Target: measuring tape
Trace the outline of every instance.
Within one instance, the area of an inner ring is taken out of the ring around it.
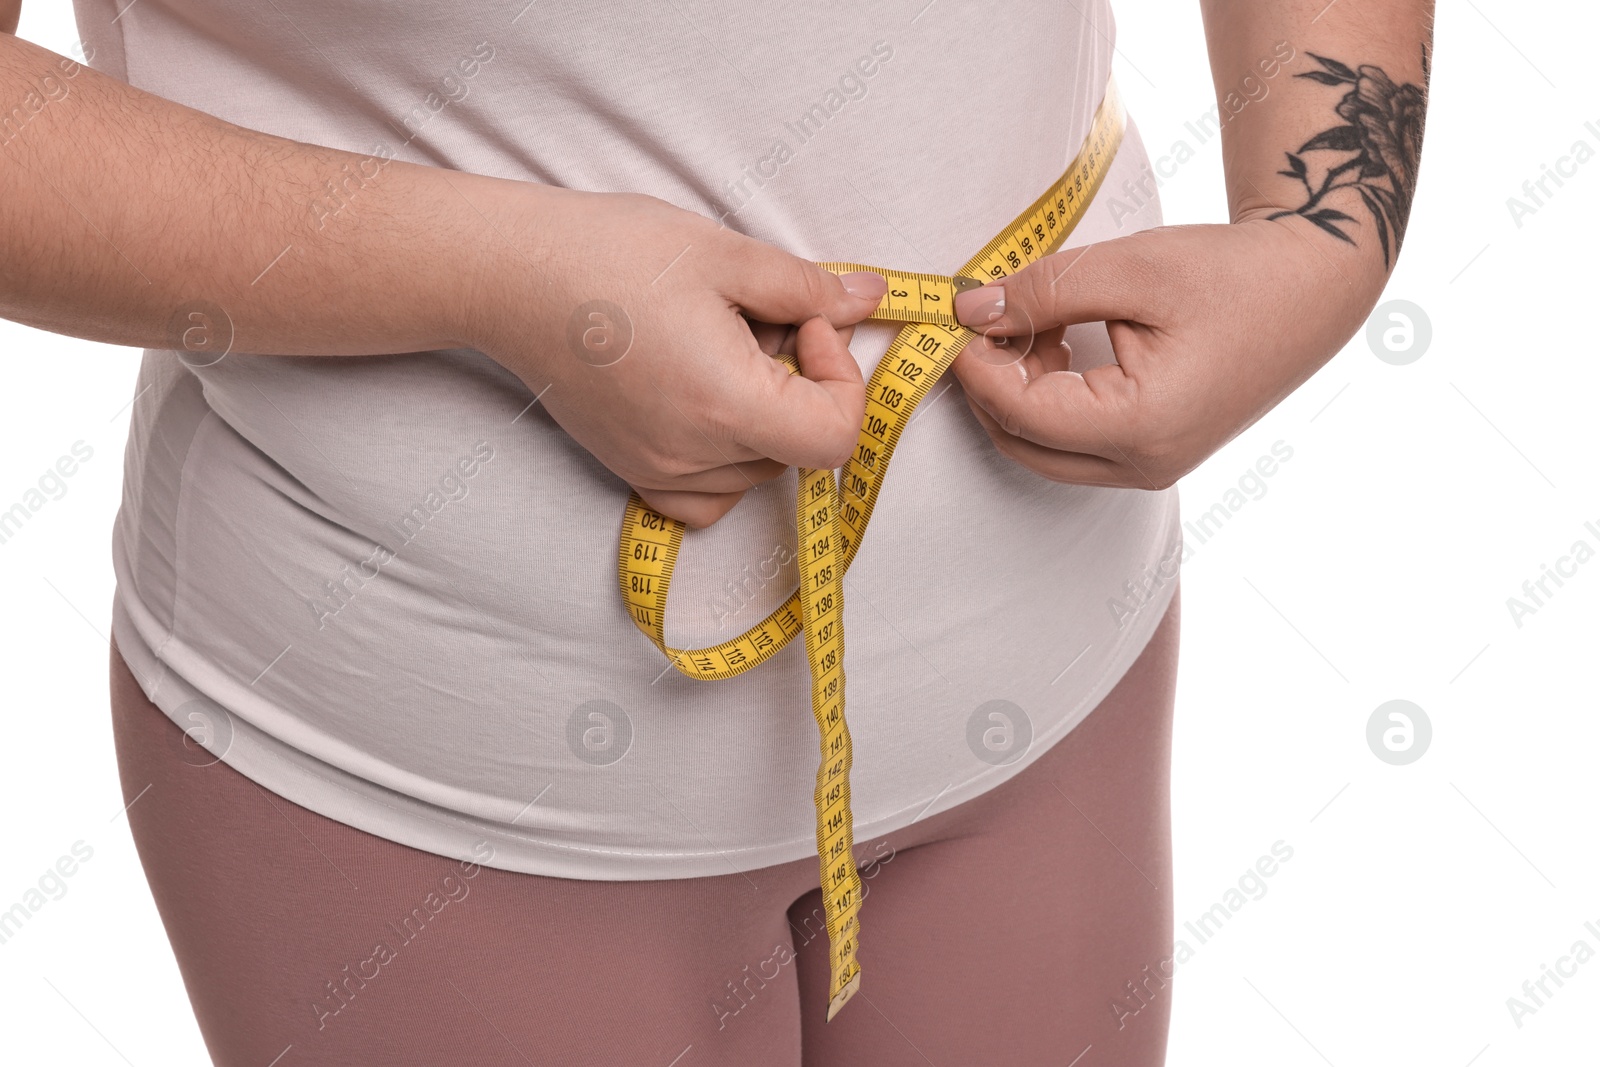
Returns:
[[[651,510],[637,494],[631,494],[623,519],[618,573],[624,601],[635,623],[682,675],[698,680],[729,679],[770,659],[802,632],[812,681],[811,703],[819,730],[821,758],[815,787],[816,836],[830,950],[829,1021],[861,986],[857,958],[861,883],[854,860],[849,778],[853,752],[844,713],[843,577],[861,543],[897,442],[918,406],[974,334],[954,319],[954,295],[1010,274],[1056,250],[1083,215],[1109,169],[1124,132],[1124,116],[1114,83],[1110,83],[1082,148],[1060,179],[953,277],[908,273],[849,263],[820,264],[835,273],[869,270],[886,277],[889,292],[871,318],[905,322],[868,382],[866,410],[856,447],[837,481],[832,470],[799,469],[796,513],[800,587],[780,607],[745,633],[705,649],[674,649],[665,641],[665,613],[671,574],[685,534],[685,524]],[[791,373],[800,373],[796,359],[782,356]]]

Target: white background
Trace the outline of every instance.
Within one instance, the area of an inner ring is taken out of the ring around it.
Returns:
[[[1405,250],[1384,298],[1414,301],[1431,320],[1431,346],[1408,366],[1380,362],[1362,334],[1303,388],[1183,482],[1184,516],[1195,521],[1280,439],[1294,455],[1183,567],[1184,628],[1174,787],[1179,936],[1280,839],[1294,853],[1223,929],[1177,969],[1170,1063],[1503,1065],[1593,1062],[1600,959],[1586,964],[1518,1027],[1505,1002],[1581,939],[1600,952],[1600,864],[1595,855],[1593,778],[1600,742],[1594,682],[1600,559],[1583,567],[1518,628],[1505,602],[1580,539],[1600,549],[1596,454],[1595,231],[1600,160],[1586,164],[1518,227],[1505,202],[1581,139],[1600,150],[1600,85],[1592,50],[1600,20],[1592,6],[1446,0],[1440,8],[1424,162]],[[0,428],[0,507],[11,505],[80,438],[95,454],[0,553],[6,705],[0,791],[7,827],[0,859],[0,911],[14,903],[79,839],[94,855],[0,952],[0,1052],[7,1061],[190,1066],[208,1062],[125,824],[108,722],[106,661],[113,580],[109,552],[137,353],[0,324],[7,402]],[[1123,0],[1119,30],[1119,79],[1153,158],[1164,154],[1214,102],[1197,8],[1190,2]],[[1226,221],[1218,147],[1214,138],[1161,188],[1168,222]],[[1381,702],[1413,700],[1432,721],[1432,746],[1409,766],[1381,763],[1366,743],[1367,720]],[[68,4],[33,1],[25,9],[22,35],[65,54],[77,39]]]

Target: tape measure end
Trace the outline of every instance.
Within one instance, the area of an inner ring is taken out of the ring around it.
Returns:
[[[860,988],[861,982],[861,974],[859,971],[830,1001],[827,1012],[825,1022],[830,1022]]]

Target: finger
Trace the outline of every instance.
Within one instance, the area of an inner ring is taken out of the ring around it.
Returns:
[[[1120,460],[1132,439],[1139,398],[1137,383],[1117,363],[1091,369],[1085,374],[1069,371],[1047,372],[1034,377],[1027,374],[1025,365],[996,361],[987,338],[980,336],[969,342],[952,365],[969,400],[984,410],[1007,433],[1063,452],[1080,452]]]
[[[647,483],[658,489],[691,489],[699,491],[730,491],[741,487],[733,479],[741,469],[748,473],[744,488],[774,478],[788,468],[788,464],[769,459],[743,441],[716,434],[721,443],[714,441],[710,425],[699,425],[663,393],[677,416],[694,428],[700,440],[690,442],[696,458],[706,466],[692,475],[671,475]],[[768,376],[765,385],[778,387],[789,372],[783,364],[770,358],[774,355],[795,356],[799,326],[741,319],[749,331],[740,340],[747,350],[753,338],[757,346],[751,353],[754,366],[761,367]],[[849,366],[829,364],[829,375],[841,373],[860,379],[859,366],[842,347]],[[854,331],[854,325],[834,328],[838,346],[848,346]],[[738,428],[740,417],[718,421]],[[748,407],[748,397],[739,396],[741,409]],[[818,318],[814,329],[823,329],[826,324]]]
[[[1148,321],[1161,280],[1155,268],[1149,241],[1136,235],[1056,252],[1007,277],[956,295],[955,308],[959,322],[992,335],[1012,336],[1059,325],[1114,320]]]
[[[633,486],[635,490],[648,507],[661,514],[677,520],[693,528],[703,528],[713,524],[728,513],[744,495],[744,491],[725,493],[704,493],[649,489]]]
[[[748,325],[761,350],[770,356],[779,354],[788,346],[788,350],[792,352],[792,337],[795,327],[789,324],[766,323],[759,320],[749,319]]]
[[[1055,326],[1037,334],[1032,350],[1023,361],[1030,378],[1037,378],[1048,372],[1072,370],[1072,349],[1065,336],[1067,326]]]
[[[1072,350],[1065,338],[1066,326],[1057,326],[1039,333],[1025,352],[1020,362],[1027,379],[1032,380],[1051,372],[1072,370]]]
[[[1072,484],[1121,488],[1143,486],[1135,473],[1113,461],[1099,456],[1050,449],[1007,433],[995,420],[968,397],[969,407],[1002,455],[1053,481]]]
[[[699,493],[713,493],[742,492],[777,477],[788,469],[787,465],[770,459],[758,459],[716,466],[690,474],[656,478],[638,477],[638,485],[660,492],[671,491],[683,491]]]
[[[799,327],[787,327],[788,331],[778,351],[779,355],[796,355]],[[855,324],[845,326],[836,327],[835,331],[840,340],[847,347],[854,336]]]
[[[753,319],[747,320],[752,333],[762,351],[769,355],[795,355],[795,343],[798,327],[788,324],[766,323]],[[846,345],[852,340],[855,325],[850,325],[836,328],[839,336]]]
[[[860,368],[839,332],[821,318],[814,318],[800,325],[796,338],[797,357],[802,374],[791,374],[780,364],[772,360],[767,386],[757,401],[744,410],[742,422],[736,427],[736,440],[763,455],[791,466],[830,470],[842,466],[853,449],[865,411],[865,384]]]
[[[864,320],[877,308],[887,291],[887,280],[873,272],[856,272],[838,276],[808,261],[761,242],[740,236],[732,254],[728,258],[728,273],[718,291],[754,317],[768,322],[797,324],[819,316],[838,327]]]

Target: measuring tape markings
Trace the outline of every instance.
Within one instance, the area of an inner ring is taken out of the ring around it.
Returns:
[[[802,634],[812,681],[811,702],[819,733],[820,758],[814,796],[824,909],[830,945],[829,1021],[860,988],[859,941],[861,882],[854,860],[849,778],[853,752],[844,712],[843,578],[864,536],[895,448],[916,409],[975,334],[954,318],[954,296],[989,279],[1003,278],[1055,251],[1081,218],[1108,171],[1123,134],[1124,117],[1114,82],[1109,83],[1083,147],[1061,178],[952,277],[895,271],[851,263],[820,264],[835,273],[869,270],[886,277],[889,289],[872,319],[904,322],[868,382],[866,410],[855,449],[835,480],[832,470],[799,469],[796,505],[799,588],[771,614],[741,635],[703,649],[674,649],[665,641],[665,613],[670,580],[686,526],[651,509],[631,493],[623,518],[618,574],[625,604],[636,625],[684,676],[701,680],[729,679],[772,658],[798,634]],[[800,373],[795,357],[780,357],[791,373]]]

